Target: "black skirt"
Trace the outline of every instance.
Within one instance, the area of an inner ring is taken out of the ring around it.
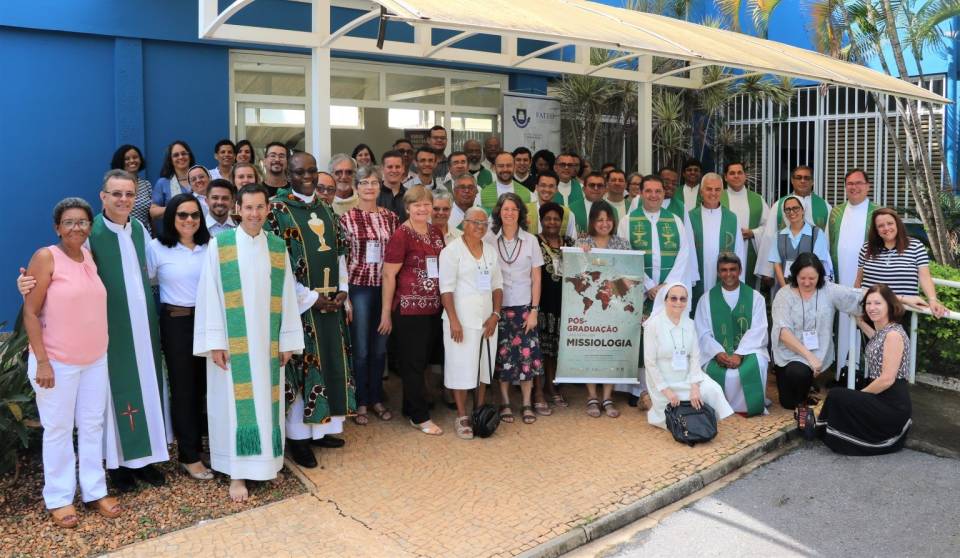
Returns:
[[[876,395],[839,387],[830,390],[817,421],[817,425],[821,431],[824,443],[835,452],[847,455],[878,455],[896,452],[903,448],[911,423],[912,409],[907,381],[899,378],[890,388]]]

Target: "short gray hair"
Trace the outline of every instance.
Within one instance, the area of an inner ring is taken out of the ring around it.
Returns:
[[[440,187],[432,191],[433,195],[433,202],[435,203],[438,201],[447,201],[453,207],[453,197],[451,193],[446,188]]]
[[[464,213],[464,220],[469,219],[470,214],[479,212],[483,217],[484,222],[489,218],[486,212],[482,207],[476,206],[472,206],[467,209]]]
[[[701,179],[701,185],[709,180],[711,181],[715,181],[719,182],[722,187],[724,181],[722,176],[714,172],[710,172],[703,175]]]
[[[457,184],[462,180],[469,180],[474,187],[478,187],[476,179],[473,175],[468,172],[456,178],[453,181],[453,188],[455,189]]]
[[[104,174],[101,190],[106,191],[107,182],[111,179],[118,178],[131,181],[134,185],[136,187],[138,183],[138,178],[134,175],[123,169],[111,169]]]
[[[337,153],[332,156],[329,163],[328,167],[328,171],[332,174],[334,171],[335,166],[345,161],[349,161],[352,169],[357,170],[357,166],[356,163],[352,157],[344,153]]]
[[[373,177],[378,179],[378,181],[383,181],[383,176],[381,167],[377,165],[367,165],[359,168],[357,171],[356,177],[358,182],[366,178]]]
[[[89,221],[93,221],[93,210],[87,201],[78,197],[69,197],[62,200],[55,205],[53,212],[53,219],[54,225],[59,225],[62,217],[63,213],[70,209],[83,209],[87,215]]]

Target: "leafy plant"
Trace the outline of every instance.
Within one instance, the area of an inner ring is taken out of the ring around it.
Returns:
[[[27,378],[25,353],[28,345],[27,336],[20,326],[19,320],[13,331],[0,341],[0,474],[5,474],[18,467],[17,455],[19,450],[29,447],[32,438],[36,431],[30,426],[37,424],[37,413],[32,388]],[[13,477],[17,477],[18,470]]]
[[[938,375],[960,377],[960,346],[955,342],[960,336],[960,321],[943,319],[935,320],[928,316],[920,316],[918,320],[919,335],[917,341],[917,370],[935,369]],[[937,296],[941,303],[953,310],[960,310],[960,289],[936,286]],[[960,269],[930,262],[930,272],[934,277],[953,281],[960,281]]]

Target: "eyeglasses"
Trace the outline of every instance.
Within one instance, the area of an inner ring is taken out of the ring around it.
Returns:
[[[556,165],[560,168],[573,168],[577,166],[577,164],[575,163],[556,163]]]
[[[290,173],[298,177],[302,177],[308,174],[312,175],[316,175],[320,171],[315,167],[308,168],[301,168],[291,169]]]
[[[684,296],[679,296],[671,295],[666,297],[668,301],[673,302],[686,303],[688,299],[688,297]]]
[[[316,191],[322,193],[335,193],[337,189],[335,186],[330,187],[318,186],[317,185],[316,190]]]
[[[108,195],[112,197],[116,200],[125,199],[133,199],[137,196],[135,192],[112,191],[110,192],[104,192]]]
[[[794,180],[801,181],[812,181],[813,177],[810,175],[795,175],[792,177]]]
[[[189,157],[189,153],[187,152],[177,152],[171,154],[171,158],[185,158]]]
[[[347,176],[351,176],[355,173],[353,169],[338,169],[340,170],[335,170],[333,174],[336,176],[340,176],[342,175]]]
[[[404,155],[409,155],[414,153],[413,149],[397,149],[398,152]]]
[[[199,211],[195,212],[181,212],[177,211],[176,216],[181,220],[188,220],[186,219],[200,220],[201,217],[203,213]]]
[[[382,183],[377,179],[365,179],[358,182],[358,186],[362,187],[365,186],[372,186],[377,187]]]
[[[466,220],[466,219],[462,222],[481,228],[487,228],[489,223],[485,220]]]
[[[803,211],[802,207],[793,206],[791,207],[784,207],[783,210],[784,213],[794,213]]]
[[[601,183],[595,183],[593,184],[586,184],[585,187],[594,190],[600,190],[604,188],[605,188],[605,184]]]
[[[76,220],[70,219],[60,221],[60,226],[61,226],[67,229],[72,229],[76,228],[81,230],[85,230],[89,228],[91,224],[91,221],[84,219]]]

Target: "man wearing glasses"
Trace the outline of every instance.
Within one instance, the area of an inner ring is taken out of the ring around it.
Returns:
[[[393,145],[393,149],[401,154],[404,167],[404,177],[402,181],[405,183],[417,176],[414,159],[415,151],[411,142],[403,137],[395,141]]]
[[[554,171],[557,175],[559,179],[558,192],[563,198],[562,204],[569,206],[574,200],[583,200],[584,195],[582,187],[579,181],[576,177],[579,169],[579,158],[575,153],[569,152],[562,152],[556,159],[554,166]]]
[[[359,199],[355,191],[356,166],[352,157],[343,153],[339,153],[332,156],[328,168],[335,181],[335,195],[327,198],[325,191],[320,193],[321,199],[329,199],[335,213],[339,217],[359,204]]]
[[[580,199],[574,199],[567,204],[575,218],[577,230],[581,233],[587,233],[589,222],[589,216],[591,208],[594,203],[603,199],[607,191],[607,186],[604,178],[601,172],[592,172],[586,177],[583,189],[583,197]],[[617,212],[617,208],[613,208],[615,221],[619,221],[620,216]]]
[[[806,165],[799,165],[793,169],[790,176],[792,189],[791,194],[799,198],[803,206],[806,221],[825,231],[831,207],[823,198],[813,192],[814,183],[812,168]],[[759,254],[768,254],[776,239],[779,232],[785,227],[787,222],[783,212],[783,203],[787,195],[777,200],[770,206],[771,212],[767,219],[758,251]],[[755,274],[769,278],[773,278],[774,274],[772,264],[763,257],[757,263]]]
[[[265,153],[264,162],[265,176],[264,183],[271,197],[275,196],[280,189],[289,188],[290,184],[287,180],[287,168],[288,150],[286,146],[279,142],[272,142],[267,145]]]
[[[347,343],[348,283],[345,249],[338,219],[320,194],[322,188],[331,201],[338,188],[330,175],[319,171],[314,157],[308,153],[296,152],[289,161],[288,172],[291,188],[280,191],[273,200],[264,227],[285,240],[295,278],[298,302],[303,326],[305,347],[302,355],[293,357],[286,367],[286,400],[287,404],[286,433],[291,456],[295,462],[310,469],[318,464],[309,443],[322,447],[333,448],[344,446],[343,440],[328,435],[342,432],[344,417],[356,409],[355,391],[349,379],[351,373],[346,349]],[[328,180],[328,186],[319,185]]]

